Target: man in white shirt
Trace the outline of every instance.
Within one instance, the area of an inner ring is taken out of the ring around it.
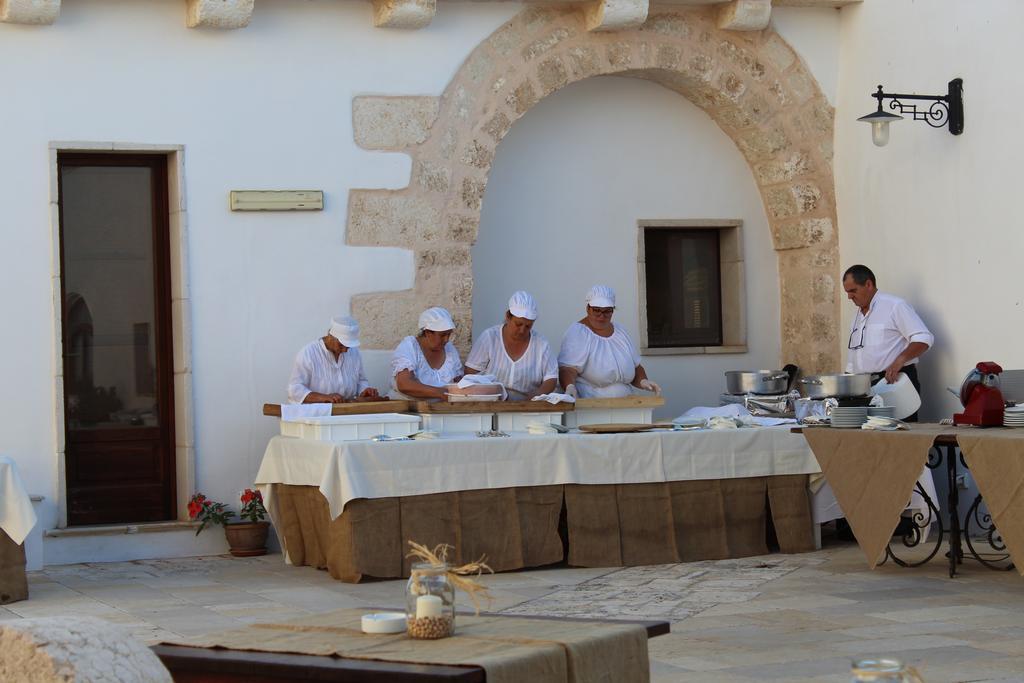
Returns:
[[[873,384],[883,377],[890,383],[895,382],[899,372],[905,373],[920,394],[920,386],[917,370],[917,359],[934,344],[934,337],[910,305],[898,297],[878,291],[874,273],[865,265],[853,265],[843,275],[843,285],[848,297],[858,308],[851,329],[848,346],[847,372],[873,374]],[[916,413],[907,420],[916,421]]]

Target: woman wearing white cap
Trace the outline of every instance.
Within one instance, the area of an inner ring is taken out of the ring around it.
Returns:
[[[569,327],[564,336],[558,358],[560,382],[567,393],[584,398],[609,398],[629,396],[632,392],[631,386],[661,394],[661,387],[648,379],[637,348],[624,328],[611,324],[615,306],[615,292],[605,285],[596,285],[590,289],[586,297],[586,316]]]
[[[537,395],[554,391],[558,375],[557,363],[547,341],[531,329],[538,316],[537,304],[526,291],[516,291],[509,300],[504,323],[491,327],[484,331],[474,343],[466,362],[466,374],[486,373],[492,375],[505,386],[510,400],[527,400]]]
[[[306,345],[297,354],[288,386],[288,398],[291,403],[339,403],[359,397],[373,398],[378,396],[377,389],[370,387],[365,375],[359,348],[359,325],[354,318],[345,316],[332,319],[328,333],[323,337]]]
[[[391,362],[393,390],[389,394],[394,398],[445,399],[445,385],[460,380],[463,374],[463,367],[458,351],[450,341],[455,325],[450,313],[443,307],[434,307],[421,312],[418,323],[419,331],[417,335],[405,337],[394,351]]]

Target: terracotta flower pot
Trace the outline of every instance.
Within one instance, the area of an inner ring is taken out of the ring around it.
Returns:
[[[244,557],[263,555],[267,553],[266,544],[270,523],[266,521],[227,524],[224,526],[225,534],[230,548],[230,552],[233,556]]]

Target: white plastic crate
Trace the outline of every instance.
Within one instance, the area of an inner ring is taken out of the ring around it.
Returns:
[[[530,423],[562,424],[563,412],[509,412],[509,413],[497,413],[497,429],[501,431],[508,432],[514,431],[521,432],[525,432]]]
[[[334,442],[367,439],[383,434],[394,437],[403,437],[420,430],[420,418],[415,415],[392,413],[343,415],[301,418],[295,421],[280,421],[281,435],[317,440]]]
[[[492,428],[494,413],[423,413],[421,416],[424,430],[434,431],[442,433],[490,431]]]
[[[572,428],[587,424],[651,424],[653,420],[653,408],[631,407],[629,408],[585,408],[565,413],[565,426]]]

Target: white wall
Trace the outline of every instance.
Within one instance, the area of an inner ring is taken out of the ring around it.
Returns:
[[[250,26],[237,32],[185,28],[182,0],[80,0],[64,4],[57,24],[43,28],[0,23],[0,150],[0,317],[5,323],[0,341],[0,452],[14,456],[30,491],[47,496],[39,510],[44,528],[56,526],[58,490],[53,377],[61,357],[54,330],[48,146],[53,141],[103,141],[184,146],[192,323],[193,391],[195,404],[197,489],[231,503],[238,490],[251,484],[275,421],[260,416],[261,403],[282,399],[292,358],[301,345],[324,332],[330,315],[346,312],[355,292],[409,288],[413,278],[412,254],[402,249],[347,248],[343,240],[348,189],[405,186],[410,166],[407,156],[360,151],[351,137],[351,99],[358,94],[440,94],[469,51],[521,8],[518,3],[444,3],[430,27],[417,31],[373,30],[370,2],[259,0]],[[646,83],[609,81],[609,88],[639,95],[647,105],[627,113],[644,124],[628,128],[644,142],[616,172],[634,192],[615,199],[619,237],[628,236],[629,258],[611,261],[623,299],[635,301],[635,218],[699,215],[745,218],[751,292],[767,281],[774,293],[775,268],[762,211],[746,166],[733,147],[702,114],[678,96]],[[778,303],[771,297],[751,303],[751,354],[700,364],[698,359],[648,359],[653,376],[665,382],[674,395],[712,400],[720,389],[722,369],[778,363]],[[833,15],[776,10],[776,24],[824,83],[833,69],[828,55]],[[323,188],[327,207],[320,213],[258,214],[228,212],[227,195],[231,189],[300,189]],[[569,122],[554,97],[520,122],[508,140],[524,137],[550,104],[568,142],[601,121],[615,123],[603,111],[625,113],[623,99],[596,94],[600,108],[581,111]],[[489,218],[500,206],[503,156],[515,163],[515,144],[503,144],[485,205],[484,239],[490,239]],[[557,339],[591,279],[578,274],[561,313],[544,302]],[[385,387],[388,352],[365,352],[371,381]],[[550,204],[569,218],[588,208],[582,181],[573,181],[574,205]],[[714,176],[747,186],[735,199],[708,189]],[[643,127],[657,125],[672,136],[654,149]],[[596,81],[576,88],[584,99],[593,98]],[[631,178],[646,163],[644,192]],[[590,218],[599,229],[608,230],[610,215]],[[636,310],[619,314],[636,332]],[[605,149],[614,150],[625,130],[620,126]],[[600,153],[617,164],[624,158],[619,150]],[[517,210],[537,211],[539,194]],[[184,554],[191,546],[166,546],[167,554]]]
[[[585,313],[584,294],[593,283],[605,283],[617,290],[616,324],[623,325],[639,344],[639,321],[637,273],[637,219],[742,218],[747,281],[749,353],[732,355],[650,356],[642,360],[650,376],[663,386],[668,401],[660,414],[672,418],[693,405],[716,405],[725,387],[723,371],[780,366],[778,272],[763,207],[748,165],[729,138],[702,111],[681,96],[649,81],[620,77],[600,77],[576,83],[544,99],[518,122],[499,145],[483,202],[480,235],[472,253],[475,283],[473,307],[475,334],[498,322],[514,289],[528,289],[542,308],[536,328],[557,350],[566,327]]]
[[[862,261],[876,272],[880,288],[908,299],[936,335],[936,346],[922,358],[923,416],[946,417],[959,408],[959,401],[942,388],[948,385],[958,388],[966,372],[978,361],[995,360],[1007,368],[1024,368],[1024,287],[1019,276],[1024,243],[1017,202],[1020,197],[1020,167],[1024,146],[1019,112],[1024,103],[1020,72],[1020,27],[1024,21],[1024,5],[1014,0],[990,0],[986,2],[887,0],[843,8],[839,94],[836,131],[836,165],[841,253],[844,267]],[[891,141],[883,149],[871,145],[869,127],[855,119],[876,107],[870,95],[880,82],[888,92],[945,94],[949,79],[964,78],[965,132],[958,138],[920,122],[905,120],[891,125]],[[844,329],[848,329],[854,306],[845,305]]]
[[[4,320],[0,357],[0,452],[14,456],[29,491],[47,496],[39,511],[44,528],[56,526],[58,493],[53,378],[60,354],[53,327],[48,144],[58,140],[184,144],[191,276],[197,487],[208,495],[237,504],[236,492],[251,484],[275,421],[259,415],[262,403],[281,399],[294,354],[303,344],[325,332],[331,315],[346,312],[353,293],[411,287],[413,274],[412,253],[399,249],[352,248],[343,244],[348,189],[355,187],[400,187],[407,184],[410,164],[406,155],[370,153],[356,148],[351,131],[351,100],[357,94],[440,94],[469,51],[519,9],[517,4],[446,4],[430,27],[417,32],[373,29],[370,2],[260,0],[249,28],[233,31],[185,29],[182,0],[135,2],[84,0],[64,4],[58,23],[46,28],[0,24],[0,86],[5,104],[0,113],[0,150],[0,319]],[[252,214],[227,211],[230,189],[324,189],[326,208],[322,213]],[[373,377],[383,386],[387,352],[365,353]]]
[[[793,47],[817,81],[821,90],[830,103],[835,107],[838,91],[839,59],[839,39],[842,15],[839,9],[824,7],[813,8],[799,7],[772,7],[771,25],[774,30]]]

